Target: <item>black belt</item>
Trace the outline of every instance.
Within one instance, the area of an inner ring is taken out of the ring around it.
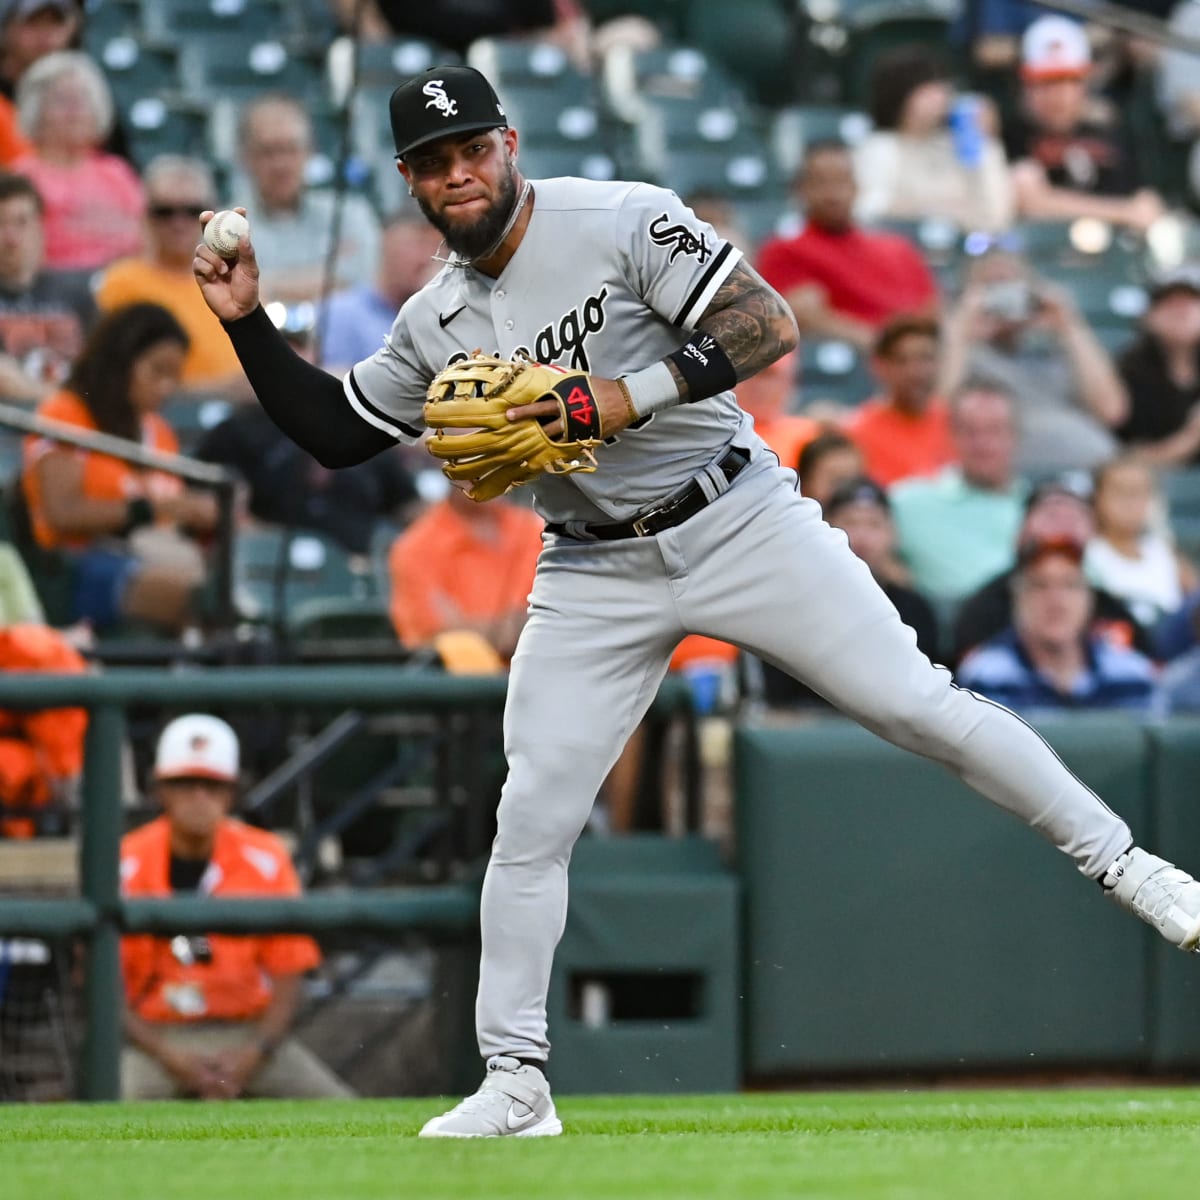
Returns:
[[[650,509],[627,521],[608,523],[591,523],[574,527],[575,533],[564,523],[549,523],[544,527],[552,534],[573,536],[577,533],[600,540],[616,540],[652,536],[682,523],[701,510],[710,502],[710,498],[699,482],[693,480],[680,495],[659,507]],[[750,451],[734,446],[715,464],[730,483],[750,463]]]

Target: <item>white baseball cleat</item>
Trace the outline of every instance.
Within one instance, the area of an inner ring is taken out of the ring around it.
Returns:
[[[1102,883],[1109,895],[1119,904],[1155,928],[1164,938],[1185,951],[1196,951],[1200,943],[1200,884],[1192,876],[1170,863],[1135,846],[1118,858],[1105,874]]]
[[[522,1137],[556,1136],[562,1133],[562,1125],[556,1114],[548,1082],[540,1069],[508,1056],[493,1056],[487,1060],[487,1074],[478,1091],[447,1112],[428,1121],[420,1132],[420,1137],[466,1138],[511,1136]]]

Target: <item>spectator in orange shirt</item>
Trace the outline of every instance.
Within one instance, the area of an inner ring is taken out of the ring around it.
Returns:
[[[209,166],[201,160],[178,155],[159,155],[147,165],[143,177],[147,195],[146,253],[112,263],[101,275],[96,297],[100,309],[108,311],[131,303],[146,302],[158,304],[170,311],[188,334],[189,344],[183,365],[182,381],[186,389],[233,392],[248,399],[250,391],[233,347],[196,286],[191,267],[198,238],[200,212],[217,207],[216,186]]]
[[[431,506],[397,537],[388,555],[391,584],[390,615],[400,641],[412,648],[435,645],[450,669],[497,669],[510,659],[527,616],[527,604],[541,547],[542,520],[531,511],[503,499],[480,505],[453,487],[446,498]],[[461,653],[460,662],[447,661]]]
[[[314,940],[300,935],[212,936],[129,936],[122,940],[127,1045],[122,1056],[122,1095],[128,1099],[272,1097],[343,1097],[352,1093],[326,1065],[289,1034],[300,1000],[302,976],[321,962]],[[155,790],[164,814],[122,839],[120,865],[123,896],[160,897],[193,892],[214,896],[288,897],[300,895],[300,885],[284,844],[274,835],[231,818],[239,769],[239,746],[233,729],[216,717],[194,713],[174,720],[162,731],[156,751]]]
[[[799,355],[794,351],[776,360],[762,371],[739,382],[735,389],[735,395],[742,408],[754,418],[755,430],[780,459],[781,464],[794,470],[798,469],[801,450],[822,430],[822,424],[813,418],[787,412],[796,384]]]
[[[41,547],[61,551],[71,559],[74,581],[72,620],[89,620],[98,631],[131,617],[177,631],[190,621],[193,592],[206,574],[203,554],[191,534],[211,531],[216,525],[216,504],[212,493],[186,490],[178,478],[161,472],[141,470],[115,458],[32,436],[25,440],[21,483],[34,538]],[[133,305],[106,315],[95,327],[63,390],[50,397],[37,410],[39,416],[83,429],[114,435],[163,452],[178,452],[177,439],[158,411],[166,397],[176,389],[187,344],[185,332],[168,312],[156,305]]]
[[[899,317],[886,324],[876,340],[871,366],[883,389],[880,394],[864,402],[846,419],[845,430],[863,452],[867,476],[885,488],[905,478],[933,474],[956,459],[947,404],[933,394],[938,372],[939,329],[935,321],[921,317]]]

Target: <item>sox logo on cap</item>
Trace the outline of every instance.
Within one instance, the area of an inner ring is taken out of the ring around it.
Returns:
[[[423,94],[431,97],[424,107],[429,108],[434,107],[446,118],[457,114],[458,108],[456,101],[450,99],[445,90],[442,80],[429,80],[422,89]]]

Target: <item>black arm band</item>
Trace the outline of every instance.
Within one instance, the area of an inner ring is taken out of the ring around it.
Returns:
[[[736,370],[716,340],[709,334],[697,330],[688,342],[666,358],[676,366],[686,385],[688,394],[686,403],[702,400],[733,388],[737,382]]]
[[[290,438],[327,468],[353,466],[396,444],[394,437],[360,419],[346,400],[341,381],[296,355],[260,305],[250,315],[232,322],[222,322],[260,404],[275,424]]]
[[[130,499],[127,505],[125,522],[119,531],[119,536],[126,537],[138,528],[151,524],[155,521],[155,513],[152,503],[148,498],[139,496]]]

